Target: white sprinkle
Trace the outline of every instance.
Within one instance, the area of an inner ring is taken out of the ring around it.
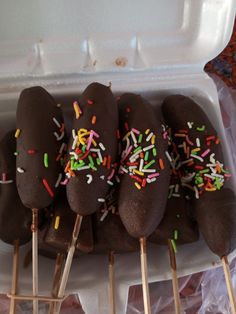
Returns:
[[[188,200],[190,200],[191,199],[189,195],[187,195],[184,197]]]
[[[129,166],[129,171],[131,171],[137,168],[137,166],[133,165],[135,166]]]
[[[136,159],[136,157],[139,157],[139,153],[143,150],[140,148],[137,152],[130,156],[130,161]]]
[[[213,173],[212,175],[213,177],[224,178],[224,176],[219,174]]]
[[[212,172],[212,174],[216,174],[216,169],[212,167],[210,167],[210,168]]]
[[[8,184],[13,183],[13,180],[6,180],[4,181],[0,180],[0,184]]]
[[[98,150],[97,153],[99,159],[102,164],[103,160],[100,150]]]
[[[108,214],[109,211],[107,210],[105,211],[104,212],[100,219],[101,222],[105,219]]]
[[[172,160],[172,159],[168,151],[165,151],[166,156],[167,158],[170,162],[171,164]]]
[[[119,182],[120,184],[120,180],[118,176],[116,174],[115,178],[118,184]]]
[[[72,134],[74,140],[76,136],[76,134],[75,129],[72,129]]]
[[[140,160],[139,171],[143,171],[142,170],[144,163],[144,159],[142,159]]]
[[[20,173],[24,173],[25,171],[23,168],[17,167],[17,171]]]
[[[133,131],[131,131],[131,136],[134,143],[134,144],[138,145],[137,144],[137,140],[135,135]],[[137,147],[135,145],[133,146]]]
[[[147,142],[149,142],[151,139],[153,135],[153,132],[152,132],[147,136],[146,141]]]
[[[98,202],[105,202],[105,199],[103,198],[98,198]]]
[[[53,133],[57,140],[58,140],[59,136],[57,133],[58,132],[55,132]]]
[[[66,146],[66,144],[64,143],[62,143],[60,148],[59,153],[61,154]]]
[[[54,117],[53,118],[54,123],[59,127],[57,128],[61,128],[61,126],[57,119]]]
[[[148,146],[144,148],[143,147],[143,151],[146,151],[151,149],[155,146],[153,145],[149,145],[151,146]]]
[[[128,170],[122,166],[120,166],[120,169],[126,173],[128,173]]]
[[[68,172],[67,171],[66,176],[69,180],[71,178],[71,174]]]
[[[152,173],[156,172],[156,169],[143,169],[142,172],[147,173]]]
[[[194,173],[189,174],[185,176],[181,177],[181,182],[186,183],[191,182],[195,175],[195,171]]]
[[[171,189],[175,188],[175,185],[171,185],[170,184],[169,189]]]
[[[175,197],[180,197],[180,194],[176,193],[172,193],[172,196]]]
[[[103,144],[101,143],[99,143],[99,147],[104,151],[105,151],[105,148]]]
[[[187,124],[190,130],[191,129],[192,129],[193,122],[187,122]]]
[[[92,182],[93,178],[91,174],[87,174],[86,177],[88,178],[87,183],[88,184],[90,184]]]
[[[193,159],[191,158],[189,159],[184,161],[180,163],[181,166],[185,164],[193,161]]]
[[[104,177],[106,176],[102,175],[101,174],[100,179],[104,180],[106,178]]]
[[[199,194],[198,190],[196,186],[194,186],[195,195],[196,199],[199,199]]]
[[[216,163],[214,156],[215,158],[215,153],[212,153],[210,156],[210,162],[214,164],[215,164],[215,161]]]
[[[176,184],[175,187],[175,193],[178,193],[179,191],[179,184]]]
[[[196,138],[196,143],[197,147],[200,147],[201,146],[200,139],[198,138]]]
[[[64,135],[64,131],[63,131],[60,136],[57,137],[57,141],[59,141],[63,139]]]
[[[61,172],[58,176],[58,178],[55,184],[55,188],[57,188],[59,185],[61,181],[62,177],[62,173]]]
[[[78,160],[78,155],[74,152],[70,152],[69,154],[73,156],[74,156],[75,159]]]
[[[83,170],[90,169],[90,166],[84,166],[76,169],[78,170],[76,171],[82,171]]]
[[[152,179],[147,178],[147,183],[151,183],[156,181],[156,178],[152,178]]]
[[[204,161],[202,157],[198,156],[199,155],[190,154],[190,156],[196,159],[197,159],[202,162]]]
[[[76,147],[77,142],[78,140],[78,136],[75,136],[72,146],[73,151]]]
[[[214,176],[208,174],[204,174],[204,176],[213,180],[215,180]]]
[[[109,180],[108,180],[107,183],[112,186],[115,184],[111,181]]]

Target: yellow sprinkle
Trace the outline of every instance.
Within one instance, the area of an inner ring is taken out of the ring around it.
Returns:
[[[93,139],[92,138],[92,142],[95,147],[97,147],[97,144],[95,140]]]
[[[191,154],[193,152],[197,152],[201,150],[200,148],[194,148],[196,149],[191,150]]]
[[[147,135],[150,131],[150,129],[146,129],[145,134]]]
[[[216,191],[216,188],[205,188],[205,190],[211,192]]]
[[[141,188],[141,186],[136,182],[135,181],[135,186],[138,187],[136,188],[140,190]]]
[[[128,138],[130,136],[131,132],[129,132],[123,137],[123,141],[127,139],[125,138]]]
[[[60,216],[56,216],[54,227],[55,231],[56,230],[59,228],[60,220]]]
[[[78,131],[78,135],[82,135],[83,134],[88,133],[88,130],[83,128],[80,128]]]
[[[91,120],[92,124],[95,124],[96,122],[96,116],[94,115],[93,114],[92,121]]]
[[[78,103],[75,101],[73,104],[74,110],[76,115],[76,119],[79,119],[80,115],[79,106],[78,108]]]
[[[144,176],[144,173],[135,169],[134,168],[133,172],[141,176]]]
[[[15,133],[15,138],[18,138],[20,136],[21,130],[19,129],[17,129]]]
[[[156,136],[154,135],[153,135],[151,140],[151,144],[154,145],[155,143]]]
[[[202,184],[198,184],[198,187],[200,187],[204,186],[204,183],[200,183]]]

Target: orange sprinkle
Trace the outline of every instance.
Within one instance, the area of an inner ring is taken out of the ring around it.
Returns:
[[[56,158],[56,161],[59,161],[62,155],[63,154],[58,154]]]
[[[68,171],[70,167],[70,163],[72,162],[68,161],[64,171],[65,173],[68,172]]]
[[[221,173],[221,168],[219,164],[217,162],[216,167],[216,171],[217,173]]]
[[[72,177],[75,177],[75,174],[73,170],[69,169],[68,170],[68,171]]]
[[[144,158],[144,153],[142,151],[140,154],[140,158],[144,159],[142,158]]]
[[[63,132],[65,128],[65,124],[63,122],[62,125],[60,129],[61,134]]]
[[[92,118],[91,122],[93,125],[96,124],[96,119],[97,119],[95,115],[93,115]]]
[[[160,168],[162,171],[165,167],[164,168],[164,163],[162,159],[160,157],[159,162]]]
[[[220,139],[218,137],[215,142],[217,144],[221,143],[220,142]]]
[[[106,155],[103,159],[103,161],[102,165],[105,166],[106,166],[107,160],[107,159]]]
[[[186,165],[190,166],[194,165],[194,162],[192,161],[190,162]]]

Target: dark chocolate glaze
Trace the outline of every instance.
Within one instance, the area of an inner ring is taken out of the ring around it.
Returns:
[[[121,177],[121,182],[119,188],[119,195],[118,206],[121,219],[126,229],[130,235],[136,238],[147,237],[155,230],[163,217],[167,196],[170,177],[170,169],[164,152],[167,150],[167,141],[164,141],[162,135],[161,117],[158,119],[155,115],[153,110],[150,104],[140,96],[132,94],[124,94],[118,102],[120,117],[120,129],[121,139],[126,135],[127,131],[124,126],[127,122],[129,129],[135,128],[144,134],[147,128],[156,135],[156,145],[157,153],[156,160],[162,158],[165,166],[164,170],[157,169],[160,175],[155,182],[146,185],[146,187],[140,190],[137,189],[134,184],[134,180],[127,174],[123,174]],[[129,108],[129,112],[127,112],[127,107]],[[144,146],[142,142],[140,146]]]
[[[14,240],[19,240],[20,245],[27,243],[31,238],[31,213],[22,203],[17,192],[15,179],[16,175],[16,157],[13,155],[16,150],[16,143],[13,131],[7,133],[1,138],[0,143],[0,180],[2,180],[2,174],[5,173],[6,175],[6,180],[12,180],[12,183],[0,184],[0,236],[1,240],[9,244],[14,244]]]
[[[105,146],[106,150],[101,154],[111,156],[111,164],[116,163],[117,147],[117,141],[116,134],[118,127],[118,113],[116,101],[109,87],[103,85],[98,83],[91,83],[85,90],[79,99],[79,104],[82,110],[82,116],[78,119],[74,118],[73,127],[76,131],[82,128],[95,131],[100,137],[95,141],[100,142]],[[73,211],[83,216],[89,215],[97,211],[101,207],[101,203],[98,202],[98,198],[105,198],[110,188],[107,182],[107,178],[112,170],[100,165],[95,172],[90,169],[79,171],[75,171],[75,176],[70,178],[69,182],[67,185],[67,195],[70,206]],[[92,175],[93,179],[91,184],[87,183],[88,178],[85,176],[88,174]],[[96,116],[96,123],[93,125],[91,121],[93,116]],[[73,140],[72,136],[69,146],[69,151],[71,151]],[[92,100],[92,105],[87,102]],[[99,177],[104,176],[104,181]]]
[[[192,196],[194,200],[194,206],[195,216],[200,230],[207,244],[212,251],[220,257],[227,255],[235,249],[236,245],[236,198],[234,192],[226,187],[230,185],[230,179],[221,189],[211,192],[202,191],[199,200]],[[167,123],[172,129],[172,135],[180,129],[185,129],[188,121],[194,122],[194,125],[205,125],[206,127],[205,131],[199,132],[194,128],[189,131],[190,138],[194,142],[197,137],[200,139],[201,144],[201,148],[203,151],[208,148],[205,138],[210,135],[214,135],[217,137],[216,131],[205,113],[194,101],[187,97],[180,95],[174,95],[166,98],[163,104],[163,113]],[[211,146],[211,153],[215,153],[215,159],[224,164],[223,152],[221,144]],[[203,162],[194,160],[194,165],[201,165],[205,166],[205,159]],[[178,139],[175,139],[177,145],[179,144]]]
[[[177,245],[195,242],[199,239],[199,235],[197,226],[195,221],[193,220],[191,212],[192,210],[192,206],[191,201],[186,199],[183,190],[181,189],[179,180],[175,178],[175,175],[172,175],[171,181],[171,185],[179,184],[179,191],[180,197],[173,197],[168,198],[164,216],[161,222],[157,228],[150,236],[148,239],[150,241],[162,245],[168,245],[168,239],[174,239],[175,229],[177,232],[177,238],[175,241]]]
[[[17,140],[17,150],[19,154],[17,157],[17,166],[23,169],[24,173],[17,172],[16,178],[18,191],[21,199],[24,205],[29,208],[43,208],[49,206],[53,199],[56,192],[55,185],[59,175],[62,171],[61,167],[60,160],[56,161],[61,146],[63,142],[63,137],[61,140],[57,140],[54,132],[61,136],[60,129],[53,120],[55,117],[63,128],[63,121],[61,109],[57,107],[56,102],[48,92],[41,87],[33,87],[23,90],[20,96],[17,109],[16,120],[16,128],[20,130],[20,135]],[[52,191],[53,195],[49,194],[43,183],[43,179],[45,178]],[[48,153],[48,169],[44,165],[44,154]],[[35,154],[29,154],[28,150],[35,150]]]
[[[49,212],[47,224],[39,232],[39,239],[40,237],[39,245],[40,251],[45,251],[49,253],[53,253],[53,257],[55,252],[60,253],[66,254],[70,244],[76,215],[70,208],[66,196],[66,194],[63,190],[60,195],[53,203],[49,208]],[[76,251],[75,256],[79,256],[79,251],[86,253],[92,252],[93,248],[93,237],[91,217],[89,216],[83,218],[81,226],[80,234],[76,246],[77,250]],[[58,228],[55,230],[55,224],[57,217],[60,217],[59,222]]]
[[[99,211],[92,215],[93,228],[94,240],[94,249],[92,253],[97,254],[105,254],[111,251],[118,253],[124,253],[131,252],[139,250],[139,244],[138,240],[130,236],[126,230],[122,222],[118,213],[117,202],[117,195],[116,190],[113,190],[113,193],[111,193],[111,199],[107,201],[107,207],[108,209],[111,203],[113,207],[113,212],[110,210],[104,220],[101,220],[103,213]]]

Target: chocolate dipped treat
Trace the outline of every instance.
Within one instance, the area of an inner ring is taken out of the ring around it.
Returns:
[[[64,125],[61,110],[57,105],[52,96],[45,90],[41,87],[32,87],[22,91],[19,99],[16,116],[16,131],[15,136],[17,139],[17,186],[20,197],[23,203],[26,207],[39,209],[49,206],[53,200],[62,177],[61,161],[60,159],[65,148],[64,137]]]
[[[126,229],[130,235],[136,238],[147,237],[153,232],[160,222],[163,217],[168,193],[168,189],[170,177],[170,168],[165,153],[167,149],[167,141],[163,137],[163,127],[161,123],[161,118],[157,119],[150,104],[140,96],[133,94],[125,94],[119,98],[118,102],[120,117],[120,134],[122,141],[122,152],[119,172],[121,176],[120,179],[118,206],[121,219]]]
[[[69,179],[67,186],[67,195],[70,206],[73,211],[82,216],[90,215],[98,210],[105,201],[106,196],[113,183],[115,176],[117,145],[118,114],[117,105],[113,95],[109,87],[96,83],[91,83],[85,90],[79,99],[79,103],[74,103],[75,115],[73,126],[72,135],[69,147],[69,160],[65,170]]]
[[[111,251],[115,253],[124,253],[136,251],[139,249],[139,245],[138,241],[129,235],[126,230],[120,218],[117,205],[117,196],[116,191],[117,190],[113,189],[107,198],[103,208],[95,213],[92,217],[93,224],[94,244],[94,249],[92,253],[99,254],[106,254]]]
[[[60,253],[66,254],[71,241],[71,236],[76,216],[76,215],[70,208],[66,196],[66,192],[62,191],[59,197],[52,204],[49,209],[49,215],[47,223],[43,229],[39,231],[39,249],[45,256],[45,251],[48,252],[48,256],[51,253]],[[93,236],[91,218],[90,216],[84,218],[81,225],[80,236],[77,241],[76,246],[76,250],[86,253],[93,251]]]
[[[16,150],[16,141],[14,135],[14,131],[10,131],[12,132],[8,132],[1,137],[0,144],[0,173],[1,177],[0,182],[0,239],[5,242],[9,244],[14,244],[14,241],[18,240],[20,245],[27,243],[31,238],[31,214],[29,210],[23,205],[18,194],[16,187],[16,156],[14,155]]]
[[[171,129],[173,141],[176,145],[181,163],[182,175],[182,185],[186,190],[187,194],[193,199],[194,203],[195,216],[200,229],[206,242],[211,250],[220,257],[226,256],[236,248],[236,200],[234,192],[230,187],[230,174],[225,164],[222,150],[221,141],[216,131],[203,110],[194,101],[187,97],[180,95],[174,95],[166,98],[163,104],[163,113],[167,123]]]

